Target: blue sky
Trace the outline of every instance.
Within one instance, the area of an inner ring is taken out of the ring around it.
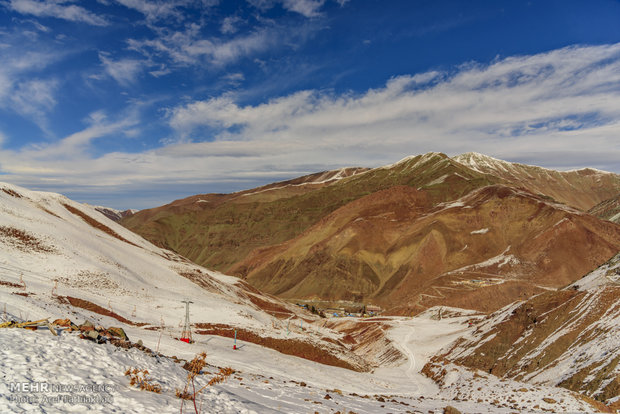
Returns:
[[[351,166],[381,166],[414,154],[437,150],[451,155],[474,151],[509,160],[565,170],[588,166],[620,173],[620,1],[570,1],[206,0],[147,1],[143,0],[0,0],[0,180],[34,189],[59,192],[79,201],[125,209],[157,206],[188,195],[210,192],[231,192],[316,171]]]

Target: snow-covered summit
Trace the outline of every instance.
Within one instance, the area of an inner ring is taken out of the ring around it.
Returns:
[[[488,173],[492,171],[496,171],[504,173],[514,173],[518,172],[517,165],[522,165],[513,163],[475,152],[468,152],[452,157],[452,160],[464,165],[478,172],[484,173]],[[536,167],[527,165],[526,167],[539,168],[543,167]]]
[[[517,172],[519,167],[529,169],[535,169],[541,171],[546,171],[554,173],[558,173],[558,171],[543,167],[527,164],[516,163],[503,160],[487,155],[475,152],[467,152],[450,158],[453,160],[471,168],[478,172],[487,173],[491,171],[510,172]],[[613,175],[613,173],[594,168],[588,167],[577,169],[567,170],[562,172],[569,173],[578,173],[590,175],[592,174],[605,175]]]
[[[132,215],[138,212],[140,210],[132,209],[120,210],[108,207],[100,206],[93,206],[96,210],[110,219],[114,221],[119,221],[124,218]]]

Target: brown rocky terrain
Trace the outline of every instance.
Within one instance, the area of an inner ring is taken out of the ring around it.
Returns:
[[[618,195],[610,199],[604,201],[595,206],[589,210],[589,213],[598,217],[602,219],[609,220],[614,222],[620,224],[620,193]]]
[[[476,190],[455,202],[433,206],[426,192],[403,186],[395,187],[366,196],[339,209],[293,240],[277,246],[256,250],[232,270],[246,278],[248,282],[262,290],[284,298],[346,300],[377,303],[394,313],[413,314],[435,305],[449,303],[454,306],[490,312],[517,299],[528,297],[545,289],[563,287],[606,260],[620,249],[620,227],[547,200],[522,190],[496,185]]]
[[[492,311],[518,298],[528,297],[545,289],[565,286],[602,263],[620,249],[620,226],[582,213],[620,191],[620,176],[588,169],[564,172],[506,162],[477,154],[465,154],[452,158],[440,153],[430,153],[405,159],[392,165],[374,169],[350,169],[321,173],[238,193],[197,195],[155,209],[145,210],[123,220],[122,224],[158,245],[171,249],[200,264],[246,278],[249,283],[269,293],[289,299],[346,300],[378,304],[395,313],[412,314],[439,303]]]
[[[556,385],[585,394],[616,409],[620,408],[620,403],[617,399],[620,394],[620,350],[617,345],[620,337],[620,253],[603,266],[567,288],[557,291],[550,291],[525,301],[517,302],[489,316],[477,325],[472,337],[459,339],[447,352],[434,358],[425,369],[429,373],[434,372],[448,361],[493,374],[501,378],[512,378],[537,384]]]

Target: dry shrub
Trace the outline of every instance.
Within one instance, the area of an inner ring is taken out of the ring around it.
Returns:
[[[226,381],[235,371],[230,367],[220,368],[219,372],[204,386],[196,391],[195,380],[196,376],[200,374],[206,365],[206,353],[203,352],[195,356],[192,361],[186,363],[183,368],[185,368],[188,372],[186,384],[183,390],[176,389],[176,396],[182,400],[181,408],[180,412],[183,413],[183,405],[185,400],[191,400],[193,404],[195,413],[197,414],[201,412],[196,404],[196,398],[206,387],[215,385]]]
[[[133,368],[133,371],[130,367],[125,373],[125,376],[130,376],[130,385],[135,386],[143,390],[152,392],[157,393],[161,393],[162,389],[161,385],[152,383],[152,379],[147,376],[149,373],[147,369],[141,370],[136,369],[138,368]]]

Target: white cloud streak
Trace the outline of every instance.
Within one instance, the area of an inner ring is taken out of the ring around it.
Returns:
[[[116,60],[111,59],[104,53],[99,53],[99,58],[102,63],[105,72],[123,86],[127,86],[135,82],[137,77],[143,72],[144,68],[148,63],[146,61],[128,58]]]
[[[63,53],[44,52],[10,49],[0,50],[0,90],[0,109],[8,110],[30,119],[38,125],[42,130],[47,131],[47,113],[55,107],[56,103],[55,95],[59,87],[59,81],[53,77],[47,79],[38,77],[42,70],[52,63],[58,61]]]
[[[239,16],[229,16],[223,19],[220,27],[220,31],[224,34],[233,34],[237,32],[238,30],[238,24],[243,21],[242,20]]]
[[[476,151],[505,159],[563,169],[588,166],[620,172],[620,44],[593,47],[572,47],[531,56],[520,56],[497,60],[487,65],[467,64],[448,72],[432,72],[390,79],[385,86],[358,94],[337,94],[314,90],[301,91],[254,105],[242,105],[232,93],[170,109],[169,122],[180,138],[160,148],[133,154],[115,152],[96,157],[88,155],[94,141],[109,134],[129,133],[139,122],[134,118],[111,122],[96,116],[88,128],[70,136],[55,146],[30,147],[17,151],[0,151],[0,165],[13,183],[40,188],[44,184],[58,192],[64,188],[83,188],[84,192],[105,192],[156,191],[162,194],[185,185],[189,194],[207,191],[217,185],[220,191],[231,190],[324,169],[353,165],[376,166],[393,162],[405,156],[430,151],[441,151],[451,155],[469,151]],[[127,207],[146,207],[130,203]],[[201,137],[205,130],[211,135]]]
[[[173,32],[162,35],[154,39],[140,40],[130,39],[128,43],[130,49],[140,52],[146,56],[159,55],[167,55],[176,65],[195,65],[205,63],[220,67],[245,57],[265,51],[281,41],[277,30],[269,28],[260,28],[253,32],[229,39],[205,38],[200,34],[200,25],[190,23],[184,32]]]
[[[87,10],[82,7],[66,3],[72,3],[68,0],[47,0],[43,1],[33,0],[11,0],[5,3],[6,7],[18,13],[40,17],[50,17],[97,26],[105,26],[109,24],[105,19]]]
[[[391,79],[384,88],[369,91],[361,95],[336,95],[315,91],[303,91],[254,106],[239,105],[231,94],[204,101],[197,101],[175,109],[170,119],[171,127],[188,136],[195,127],[205,126],[221,130],[217,138],[250,147],[257,142],[272,146],[274,153],[281,153],[280,144],[295,142],[307,147],[302,154],[290,154],[292,159],[305,160],[309,152],[330,163],[355,162],[355,157],[346,155],[374,150],[383,159],[405,153],[438,150],[450,153],[473,150],[507,158],[519,158],[535,152],[557,153],[574,152],[576,157],[565,162],[597,163],[596,159],[587,155],[612,151],[620,161],[620,142],[614,140],[620,132],[620,45],[592,47],[573,47],[532,56],[513,57],[496,61],[489,65],[463,65],[452,73],[431,72],[413,76],[403,76]],[[620,172],[620,165],[615,162],[614,168]]]
[[[147,21],[155,21],[171,17],[180,18],[181,14],[177,8],[182,5],[187,3],[187,1],[177,1],[141,0],[117,0],[118,3],[126,7],[137,11],[144,15]]]
[[[248,0],[248,3],[259,9],[264,10],[270,9],[279,3],[286,10],[297,13],[309,18],[320,16],[320,11],[326,0]],[[346,0],[335,0],[342,6]]]

